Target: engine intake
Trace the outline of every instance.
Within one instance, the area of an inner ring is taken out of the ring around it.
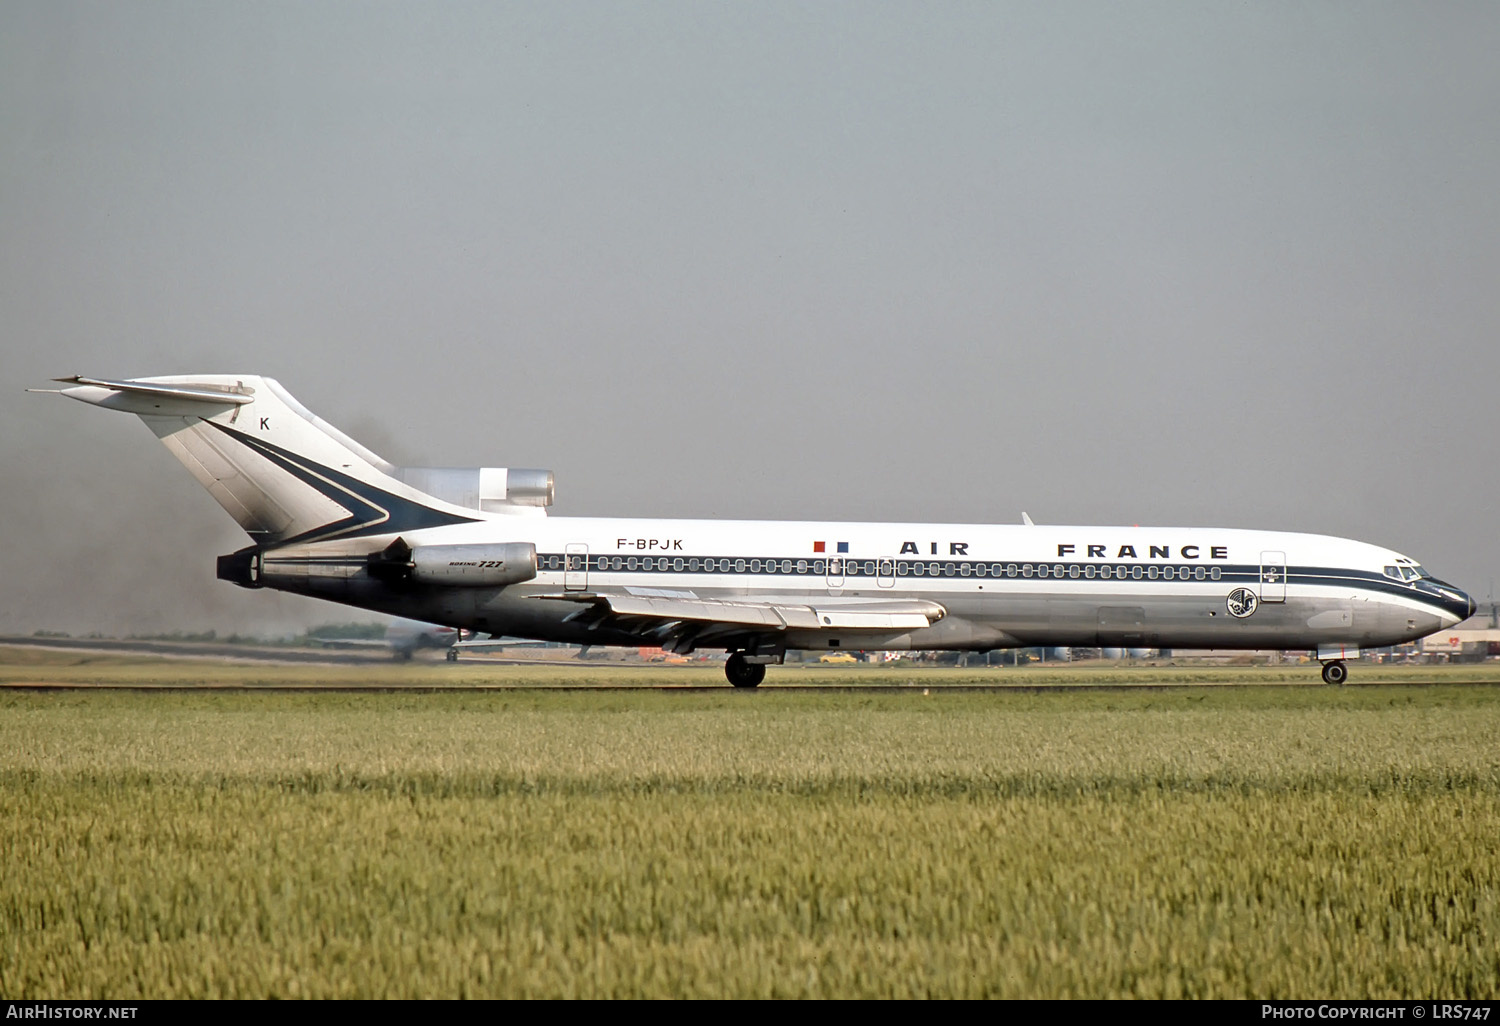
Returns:
[[[554,477],[550,470],[509,468],[442,468],[410,467],[400,469],[398,477],[407,484],[439,499],[457,505],[489,512],[506,512],[517,507],[549,507],[554,499]]]

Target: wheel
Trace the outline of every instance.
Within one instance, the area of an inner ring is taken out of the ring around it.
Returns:
[[[451,662],[456,662],[458,658],[458,652],[450,648],[445,654],[446,661]]]
[[[1348,672],[1346,665],[1343,661],[1332,661],[1324,664],[1322,670],[1322,677],[1325,683],[1336,686],[1344,684],[1347,680]]]
[[[766,669],[764,664],[748,662],[742,652],[736,652],[730,655],[725,667],[726,676],[730,684],[737,688],[755,688],[764,680]]]

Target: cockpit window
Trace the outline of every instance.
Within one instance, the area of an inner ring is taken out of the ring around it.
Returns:
[[[1418,565],[1413,568],[1418,577],[1426,579],[1429,579],[1433,576],[1425,570],[1422,566]]]
[[[1400,581],[1402,579],[1399,569],[1394,565],[1386,565],[1383,569],[1384,576]]]
[[[1404,577],[1408,581],[1417,579],[1419,575],[1416,569],[1410,565],[1402,565],[1401,569]]]

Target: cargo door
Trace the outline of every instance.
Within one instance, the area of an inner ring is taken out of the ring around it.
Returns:
[[[1097,644],[1101,647],[1140,647],[1145,641],[1145,607],[1101,606],[1098,611]]]

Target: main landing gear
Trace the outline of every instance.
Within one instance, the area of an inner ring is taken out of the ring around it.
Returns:
[[[766,667],[764,663],[754,663],[748,662],[743,652],[734,652],[729,656],[725,666],[726,676],[730,684],[737,688],[754,688],[761,684],[765,677]]]
[[[1341,659],[1323,663],[1322,678],[1326,684],[1337,686],[1343,685],[1347,681],[1348,673],[1346,665]]]

